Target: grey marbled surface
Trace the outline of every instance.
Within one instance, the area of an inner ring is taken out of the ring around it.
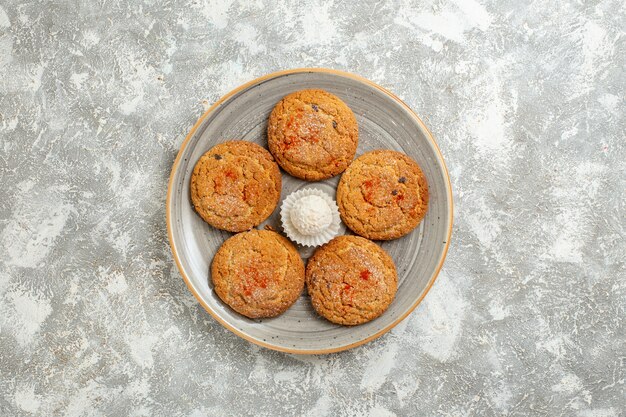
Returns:
[[[626,111],[626,8],[622,0],[546,1],[485,0],[360,2],[166,1],[1,1],[0,8],[0,415],[134,416],[277,415],[344,416],[555,416],[614,417],[626,415],[626,273],[625,269]],[[331,67],[360,74],[394,91],[421,115],[436,137],[450,169],[456,206],[454,233],[446,265],[431,292],[411,316],[382,338],[351,351],[319,357],[292,356],[256,347],[225,330],[194,301],[173,263],[166,237],[164,205],[169,170],[183,138],[206,107],[227,91],[252,78],[277,70],[307,66]]]

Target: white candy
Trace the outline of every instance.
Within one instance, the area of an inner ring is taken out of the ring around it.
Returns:
[[[331,208],[324,199],[317,195],[309,195],[301,198],[294,203],[290,213],[290,217],[293,225],[302,234],[309,236],[318,234],[328,228],[333,219]]]
[[[326,243],[339,234],[345,234],[345,227],[341,222],[337,204],[330,195],[318,189],[306,188],[291,193],[282,202],[280,215],[284,232],[291,240],[303,246],[315,247]]]

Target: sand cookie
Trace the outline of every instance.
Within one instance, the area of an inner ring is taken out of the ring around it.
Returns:
[[[306,271],[306,284],[314,309],[322,316],[334,323],[346,325],[356,325],[370,321],[381,315],[388,307],[394,298],[397,288],[397,273],[392,259],[382,248],[370,240],[356,236],[339,236],[318,249],[308,261]]]
[[[354,158],[358,142],[358,131],[356,119],[350,108],[337,97],[323,90],[302,90],[286,96],[275,106],[270,116],[268,126],[268,143],[269,149],[281,167],[290,174],[302,179],[313,181],[329,178],[343,172]]]
[[[406,235],[416,227],[426,214],[429,198],[427,180],[417,163],[403,153],[389,150],[377,150],[362,155],[353,162],[342,176],[337,189],[337,202],[343,222],[355,233],[373,240],[390,240]]]
[[[233,232],[238,232],[248,230],[264,221],[272,213],[279,201],[281,190],[281,176],[279,168],[268,151],[257,144],[245,141],[229,141],[217,145],[203,155],[196,164],[191,179],[191,197],[193,205],[198,214],[208,223],[217,228]]]
[[[212,262],[211,273],[214,289],[219,298],[240,314],[252,318],[274,317],[283,313],[299,298],[304,286],[304,264],[296,249],[286,238],[275,232],[264,230],[252,230],[232,236],[220,247]]]

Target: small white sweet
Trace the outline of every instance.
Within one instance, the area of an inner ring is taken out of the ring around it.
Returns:
[[[318,189],[310,188],[296,191],[287,196],[281,205],[281,217],[283,228],[287,237],[300,245],[314,247],[326,243],[343,231],[345,231],[341,224],[338,208],[334,200],[326,193]]]
[[[309,195],[301,198],[295,202],[290,211],[290,217],[293,225],[302,234],[309,236],[318,234],[328,228],[333,219],[331,209],[326,201],[318,195]]]

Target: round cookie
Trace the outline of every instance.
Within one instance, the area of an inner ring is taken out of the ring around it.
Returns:
[[[237,312],[250,318],[264,318],[278,316],[288,309],[299,297],[304,287],[304,264],[295,247],[285,238],[276,232],[257,229],[237,234],[225,241],[214,257],[211,266],[211,273],[214,289],[219,298]]]
[[[390,240],[406,235],[416,227],[426,214],[429,196],[427,180],[417,163],[406,155],[392,150],[376,150],[362,155],[353,162],[342,176],[337,189],[337,202],[343,222],[354,232],[369,239],[380,240]]]
[[[312,89],[298,91],[284,97],[274,108],[269,118],[268,127],[268,147],[281,167],[291,175],[305,180],[316,181],[332,177],[344,171],[355,157],[358,141],[358,129],[355,117],[350,108],[339,98],[323,90]]]
[[[397,273],[392,259],[380,246],[369,240],[356,236],[339,236],[317,249],[307,263],[306,274],[306,284],[313,306],[317,313],[334,323],[345,325],[356,325],[368,322],[380,316],[388,307],[394,298],[397,290]]]
[[[214,227],[232,232],[238,232],[248,230],[264,221],[274,210],[279,201],[281,190],[281,176],[279,168],[268,151],[259,145],[245,141],[229,141],[217,145],[203,155],[196,164],[191,177],[191,199],[196,212],[208,223]]]

